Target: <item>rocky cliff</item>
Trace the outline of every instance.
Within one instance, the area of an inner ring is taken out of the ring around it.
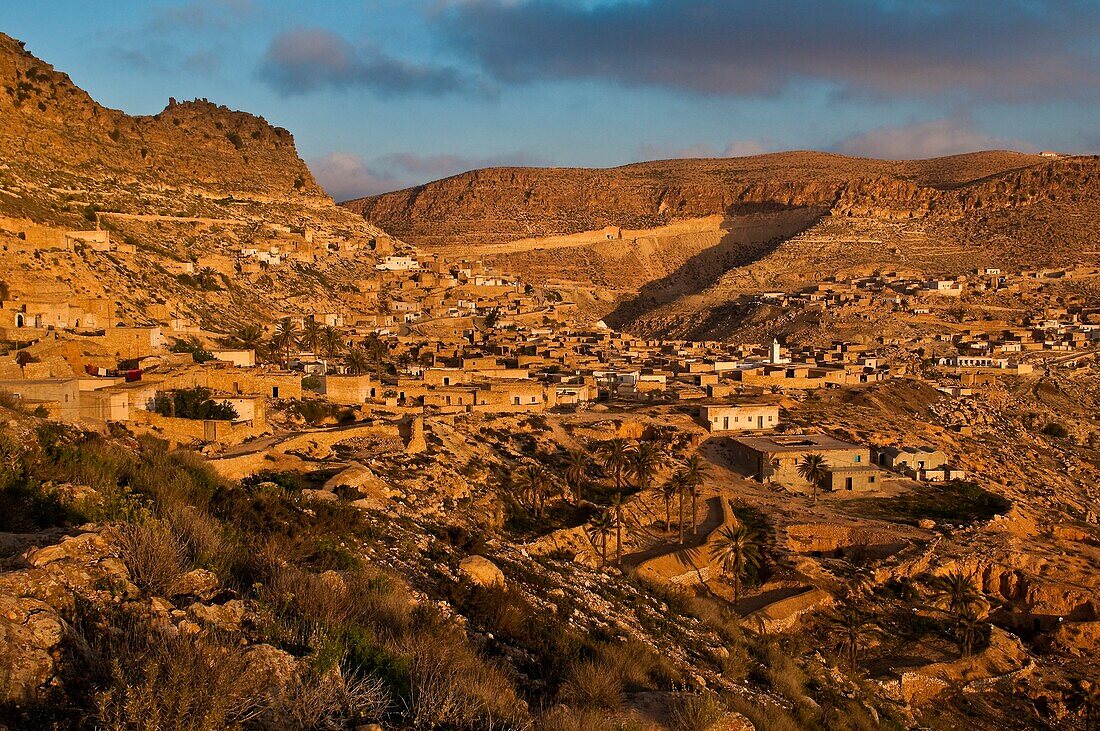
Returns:
[[[0,33],[0,158],[2,166],[0,205],[19,207],[19,200],[42,186],[87,188],[90,184],[109,182],[119,188],[144,185],[166,189],[201,190],[214,195],[274,195],[313,199],[326,197],[295,150],[293,137],[288,131],[268,124],[264,119],[204,101],[172,102],[155,116],[133,116],[101,106],[62,73],[27,52],[22,43]]]
[[[893,218],[1011,205],[1040,198],[1042,182],[1074,174],[1064,168],[1074,163],[1052,162],[1038,156],[995,151],[916,161],[883,161],[812,152],[790,152],[739,158],[656,161],[610,169],[502,168],[478,170],[402,191],[349,201],[343,205],[398,235],[426,246],[482,245],[521,238],[573,233],[609,226],[650,229],[683,218],[784,208],[825,206],[842,215],[884,210]]]

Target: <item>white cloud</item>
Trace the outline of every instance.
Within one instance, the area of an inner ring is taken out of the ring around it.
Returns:
[[[1009,149],[1029,152],[1036,151],[1035,146],[1022,140],[997,137],[977,130],[965,119],[946,118],[896,126],[890,125],[878,127],[845,139],[836,144],[834,149],[842,154],[883,159],[923,159],[990,149]]]

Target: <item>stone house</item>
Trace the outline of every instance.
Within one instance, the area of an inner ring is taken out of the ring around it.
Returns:
[[[869,448],[848,442],[823,434],[782,434],[731,438],[729,443],[734,463],[741,469],[763,481],[777,482],[807,492],[812,486],[798,472],[798,465],[807,455],[822,455],[832,475],[830,485],[835,484],[838,479],[843,483],[852,478],[853,490],[856,483],[856,475],[846,468],[873,466]]]
[[[756,431],[775,428],[779,422],[779,406],[772,404],[723,404],[698,406],[698,419],[712,432],[737,431]]]

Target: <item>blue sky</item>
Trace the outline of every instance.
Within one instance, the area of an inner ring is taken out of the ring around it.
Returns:
[[[157,113],[169,99],[202,98],[261,115],[294,133],[300,152],[332,195],[339,199],[411,185],[481,166],[506,164],[606,166],[653,158],[750,154],[787,149],[819,149],[890,158],[924,157],[988,148],[1100,151],[1100,2],[1079,0],[877,0],[757,2],[722,0],[119,0],[108,3],[67,0],[0,3],[0,30],[25,41],[29,50],[68,74],[102,103],[134,114]]]

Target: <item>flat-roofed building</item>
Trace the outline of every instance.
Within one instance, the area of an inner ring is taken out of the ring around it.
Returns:
[[[821,455],[824,459],[826,468],[840,479],[841,489],[845,489],[846,477],[853,477],[853,490],[857,475],[852,472],[851,468],[873,467],[869,448],[822,434],[784,434],[780,435],[738,437],[729,439],[734,461],[742,470],[762,481],[773,481],[804,491],[811,489],[811,484],[798,473],[798,465],[807,455]],[[832,477],[826,480],[825,488],[832,487],[837,479]]]
[[[712,432],[739,431],[757,431],[775,428],[779,422],[779,407],[774,404],[745,403],[737,404],[701,405],[698,409],[698,415],[701,422]]]

